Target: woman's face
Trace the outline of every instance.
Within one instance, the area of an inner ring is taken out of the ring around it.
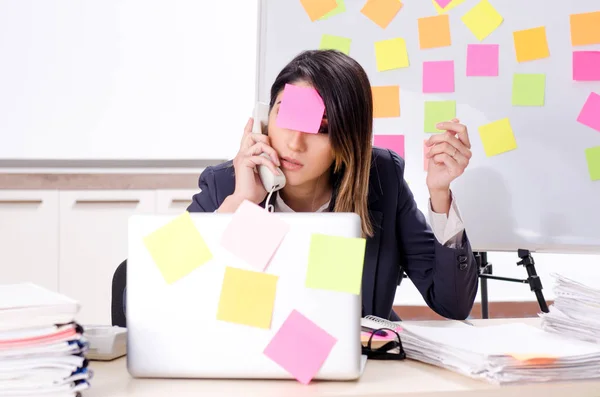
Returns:
[[[322,176],[327,173],[334,161],[333,151],[325,127],[325,133],[306,133],[278,127],[276,121],[283,93],[283,89],[278,95],[269,116],[268,133],[271,145],[279,155],[282,170],[286,178],[286,184],[290,186],[299,186],[316,182]],[[295,86],[310,87],[308,83],[302,81],[293,83]],[[325,120],[322,126],[327,125]]]

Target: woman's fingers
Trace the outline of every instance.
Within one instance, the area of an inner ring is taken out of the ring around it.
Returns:
[[[256,166],[263,165],[268,167],[272,171],[274,175],[281,175],[277,168],[271,160],[270,158],[263,156],[257,155],[259,156],[249,156],[244,159],[243,164],[251,168],[256,168]]]
[[[242,150],[245,150],[249,148],[257,143],[261,142],[266,144],[269,145],[269,137],[265,135],[261,134],[253,133],[249,133],[244,136],[241,147]]]
[[[468,130],[466,126],[454,120],[459,120],[454,118],[451,122],[444,122],[438,123],[437,128],[441,130],[445,130],[452,134],[457,136],[457,137],[466,147],[470,149],[471,147],[470,139],[468,134]]]
[[[269,155],[273,163],[280,167],[280,162],[277,154],[274,149],[263,142],[257,142],[248,149],[247,150],[246,155],[251,156],[260,155],[261,153],[265,153]]]
[[[460,176],[464,171],[464,167],[460,166],[456,159],[446,153],[442,153],[434,156],[433,157],[434,162],[439,165],[443,164],[447,167],[450,174],[455,177]]]
[[[431,151],[439,145],[443,143],[450,145],[455,148],[457,152],[459,152],[468,159],[472,158],[472,154],[469,148],[462,143],[459,139],[454,136],[450,132],[446,132],[446,133],[434,135],[428,141],[427,146],[434,146],[429,150]],[[451,155],[455,154],[455,150],[449,148],[445,145],[443,145],[442,148],[448,148],[447,153]]]
[[[469,159],[463,153],[463,151],[459,150],[454,146],[447,142],[443,142],[437,144],[430,149],[427,155],[430,158],[443,153],[447,154],[451,157],[455,159],[460,165],[467,166],[469,161]],[[466,151],[471,152],[465,148]]]

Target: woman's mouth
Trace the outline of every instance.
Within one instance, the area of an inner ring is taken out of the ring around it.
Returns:
[[[293,171],[301,169],[303,166],[303,164],[295,160],[289,158],[283,157],[281,159],[280,157],[282,169],[283,168],[287,170]]]

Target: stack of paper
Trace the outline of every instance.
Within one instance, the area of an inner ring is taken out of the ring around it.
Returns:
[[[595,343],[600,344],[600,288],[593,288],[578,282],[559,275],[554,274],[556,281],[554,289],[556,297],[553,305],[549,307],[550,312],[541,314],[542,320],[542,328],[548,331]]]
[[[484,379],[496,384],[538,382],[579,379],[600,378],[600,346],[590,343],[550,333],[538,328],[521,323],[513,323],[495,326],[479,327],[465,325],[460,327],[431,327],[408,324],[402,324],[402,341],[407,357],[445,368],[475,378]]]
[[[88,381],[91,377],[84,354],[87,349],[87,344],[82,337],[83,329],[73,321],[79,309],[78,303],[64,296],[32,284],[0,285],[0,396],[74,396],[80,395],[80,391],[89,388]]]

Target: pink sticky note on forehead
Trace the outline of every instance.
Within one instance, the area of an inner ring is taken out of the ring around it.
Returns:
[[[374,146],[389,149],[395,151],[400,157],[405,158],[405,139],[404,135],[374,135]]]
[[[454,61],[432,61],[428,62],[423,62],[423,93],[447,93],[454,92],[455,89],[454,84]]]
[[[309,319],[294,309],[264,350],[264,354],[284,369],[300,382],[307,385],[316,375],[326,360],[337,341],[336,339]]]
[[[278,127],[308,133],[318,133],[323,117],[325,111],[325,107],[322,99],[316,90],[311,87],[301,87],[289,84],[286,84],[283,92],[276,122]]]
[[[467,51],[467,76],[498,76],[499,65],[499,45],[495,44],[469,44]]]
[[[577,121],[600,132],[600,95],[592,92],[589,96],[580,113],[577,119]]]
[[[578,81],[600,81],[600,51],[575,51],[573,54],[573,80]]]
[[[243,260],[250,265],[262,272],[266,267],[285,236],[289,230],[289,225],[273,214],[268,212],[263,208],[255,204],[245,200],[239,207],[233,216],[231,221],[221,237],[221,244],[224,248]]]

